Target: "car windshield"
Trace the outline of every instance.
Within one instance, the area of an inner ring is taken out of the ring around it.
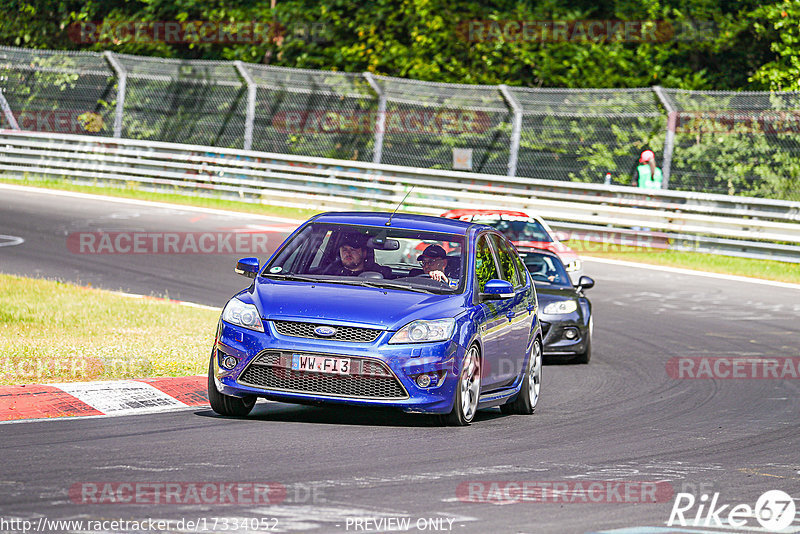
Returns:
[[[571,287],[571,281],[561,261],[553,255],[534,252],[519,252],[536,286],[541,286],[545,285],[550,286]]]
[[[490,225],[502,233],[512,242],[534,241],[541,242],[553,242],[552,238],[542,224],[535,219],[530,217],[517,216],[504,214],[488,214],[484,215],[474,215],[472,222]]]
[[[264,268],[261,275],[269,278],[327,282],[433,293],[452,293],[464,291],[461,273],[465,272],[463,264],[464,236],[451,234],[383,227],[360,226],[326,223],[310,223],[292,238]],[[445,276],[435,275],[438,280],[431,276],[430,271],[441,271]]]

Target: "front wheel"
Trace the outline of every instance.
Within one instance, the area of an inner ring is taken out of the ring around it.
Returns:
[[[220,393],[216,386],[214,378],[213,362],[216,350],[212,350],[212,354],[209,365],[208,380],[208,396],[210,405],[213,411],[224,416],[245,416],[249,414],[255,405],[256,397],[240,398],[231,396]]]
[[[510,402],[500,406],[501,412],[505,414],[516,414],[525,415],[534,413],[537,404],[539,399],[541,380],[542,364],[542,353],[540,340],[536,337],[523,379],[520,391],[515,399]]]
[[[465,426],[471,423],[477,410],[481,381],[481,373],[479,352],[476,346],[472,345],[467,352],[460,373],[455,395],[453,411],[443,417],[444,423],[451,426]]]

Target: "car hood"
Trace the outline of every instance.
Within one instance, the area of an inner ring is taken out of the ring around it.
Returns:
[[[458,316],[464,309],[465,295],[438,295],[390,289],[350,286],[337,284],[271,280],[257,283],[252,298],[263,318],[269,320],[288,320],[370,327],[389,330],[397,330],[409,322],[418,319],[435,319]]]
[[[547,286],[536,284],[535,288],[537,293],[539,304],[542,307],[552,302],[575,299],[576,295],[576,291],[572,288],[566,287]]]

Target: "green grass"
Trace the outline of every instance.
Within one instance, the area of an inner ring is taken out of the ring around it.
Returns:
[[[618,246],[606,247],[606,250],[598,250],[591,247],[587,250],[581,251],[578,243],[567,241],[566,244],[574,248],[582,256],[620,260],[725,274],[743,276],[769,280],[800,284],[800,264],[768,260],[751,259],[693,252],[685,252],[669,250],[645,249],[634,247]]]
[[[703,271],[752,277],[800,284],[800,264],[796,264],[766,260],[759,260],[689,252],[649,249],[618,245],[587,244],[582,248],[580,242],[566,242],[581,255],[699,270]],[[284,217],[300,220],[305,220],[320,210],[274,206],[230,200],[188,196],[178,194],[141,191],[133,184],[125,188],[118,188],[107,186],[97,186],[75,185],[63,180],[19,180],[0,177],[0,182],[55,189],[100,194],[110,196],[148,200]]]
[[[130,298],[104,291],[59,282],[0,274],[0,385],[120,379],[206,374],[219,311],[189,307],[172,302],[153,298]]]

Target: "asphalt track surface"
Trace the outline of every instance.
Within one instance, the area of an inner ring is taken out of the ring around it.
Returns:
[[[8,519],[125,520],[170,519],[170,531],[196,532],[175,522],[203,520],[207,532],[401,532],[406,520],[411,532],[538,532],[555,533],[680,531],[666,527],[675,495],[642,504],[609,491],[605,500],[629,502],[583,502],[574,489],[577,482],[604,481],[666,483],[672,492],[718,495],[718,504],[742,504],[753,506],[764,491],[781,490],[800,499],[800,379],[674,379],[665,370],[670,358],[681,356],[800,357],[800,290],[591,262],[585,268],[598,284],[590,291],[595,313],[594,356],[589,366],[552,364],[544,367],[542,398],[534,416],[504,416],[496,409],[480,412],[470,428],[441,428],[429,417],[381,411],[260,403],[248,419],[222,418],[205,409],[132,416],[28,422],[0,425],[0,532],[17,532]],[[210,231],[272,225],[266,219],[241,215],[201,214],[195,211],[0,189],[0,234],[25,238],[24,244],[0,247],[0,272],[61,279],[110,289],[161,295],[217,306],[248,282],[232,273],[236,254],[91,255],[69,252],[65,239],[71,232],[122,229],[146,231]],[[275,482],[287,490],[281,504],[250,504],[246,496],[234,504],[174,504],[82,503],[68,492],[83,483],[152,483]],[[520,502],[471,502],[462,489],[479,481],[506,483],[568,483],[573,490],[549,503],[533,498]],[[679,530],[685,532],[730,532],[712,525]],[[741,531],[759,531],[752,517]],[[284,236],[278,231],[268,243],[276,246]],[[684,514],[690,522],[698,509],[697,504]],[[800,532],[798,520],[784,532]]]

